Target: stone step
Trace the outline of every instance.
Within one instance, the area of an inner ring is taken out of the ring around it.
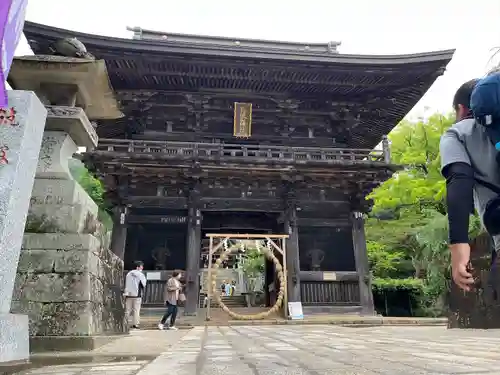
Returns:
[[[247,307],[247,304],[246,299],[244,295],[236,295],[234,296],[225,296],[221,298],[222,302],[227,306],[231,308],[232,307]],[[219,307],[219,305],[216,300],[212,298],[211,302],[211,306],[214,307]],[[204,304],[205,295],[201,295],[200,298],[200,306],[203,306]]]

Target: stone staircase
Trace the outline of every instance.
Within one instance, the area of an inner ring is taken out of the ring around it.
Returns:
[[[234,308],[243,308],[247,307],[246,299],[244,295],[235,295],[231,296],[223,296],[221,299],[224,304],[231,309]],[[200,297],[200,307],[203,307],[204,305],[205,294],[201,294]],[[218,308],[219,306],[217,302],[213,299],[212,299],[211,303],[211,307]]]
[[[241,307],[247,307],[246,300],[244,295],[236,295],[232,296],[225,296],[221,298],[222,302],[228,307],[230,308]]]
[[[236,284],[235,294],[237,295],[241,294],[242,290],[242,285],[240,285],[240,278],[237,270],[229,269],[219,269],[215,276],[216,284],[219,289],[223,281],[231,282],[235,280]],[[201,292],[207,294],[207,288],[208,270],[204,268],[201,272]]]

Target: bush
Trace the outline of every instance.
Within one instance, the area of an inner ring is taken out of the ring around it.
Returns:
[[[385,316],[417,316],[421,314],[419,306],[423,295],[424,285],[423,280],[416,278],[397,279],[385,278],[379,278],[375,277],[372,283],[372,289],[374,297],[374,302],[377,312]]]
[[[104,199],[104,188],[102,184],[98,179],[91,175],[85,166],[79,160],[73,159],[70,162],[70,170],[73,177],[82,187],[96,204],[98,207],[98,219],[104,226],[107,231],[111,231],[113,227],[112,219],[109,213],[109,206]]]

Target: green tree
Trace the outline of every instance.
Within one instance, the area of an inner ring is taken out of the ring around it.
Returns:
[[[369,197],[374,200],[374,208],[366,224],[369,256],[373,274],[380,281],[376,287],[380,288],[399,283],[394,278],[405,283],[412,282],[408,277],[419,278],[423,280],[421,291],[422,305],[426,313],[436,315],[443,311],[445,298],[449,287],[449,251],[447,247],[448,232],[445,201],[445,182],[440,172],[439,140],[441,136],[447,128],[455,121],[452,115],[445,116],[436,114],[426,119],[414,122],[402,121],[389,136],[393,163],[406,166],[403,170],[395,173],[393,177],[374,190]],[[472,237],[479,232],[480,225],[477,217],[472,217],[470,230]]]
[[[425,208],[431,207],[445,214],[444,198],[445,184],[440,172],[439,141],[443,132],[453,124],[454,119],[452,115],[445,116],[436,114],[425,120],[414,122],[403,120],[389,136],[391,144],[391,153],[392,161],[396,164],[404,165],[405,169],[396,173],[393,177],[384,183],[369,196],[375,201],[374,212],[382,212],[386,210],[397,210],[405,206],[415,206]]]
[[[249,296],[249,302],[251,306],[256,306],[256,297],[255,286],[258,278],[262,277],[265,271],[265,258],[264,254],[252,246],[247,246],[243,258],[242,267],[245,277],[247,285],[247,292]]]
[[[265,256],[255,248],[247,248],[244,255],[243,267],[243,271],[245,275],[249,278],[254,278],[259,276],[264,273],[265,269]]]

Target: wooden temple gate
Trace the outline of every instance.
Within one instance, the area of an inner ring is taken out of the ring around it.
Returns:
[[[445,68],[453,54],[453,50],[402,56],[354,56],[340,54],[334,42],[319,44],[283,43],[239,39],[237,44],[228,38],[176,35],[139,30],[134,40],[105,38],[26,22],[24,32],[35,54],[65,54],[72,62],[69,69],[77,69],[85,59],[103,59],[123,118],[91,118],[99,137],[98,148],[84,153],[83,160],[88,169],[104,182],[107,202],[113,207],[114,223],[111,249],[130,266],[132,260],[145,260],[150,270],[160,267],[185,270],[188,295],[198,295],[201,248],[204,226],[225,228],[238,217],[242,221],[256,221],[255,228],[261,230],[259,222],[266,222],[268,233],[287,233],[288,295],[289,301],[300,301],[315,311],[333,306],[374,313],[362,216],[371,209],[366,196],[399,168],[391,163],[387,133],[406,115]],[[159,301],[168,272],[160,269],[159,280],[151,280],[146,302],[153,304]],[[57,47],[63,38],[76,38],[86,47],[84,51],[70,41],[64,51]],[[188,314],[197,313],[197,298],[188,298],[185,309]],[[71,105],[80,106],[80,99],[73,97]],[[381,143],[382,149],[374,150]]]

